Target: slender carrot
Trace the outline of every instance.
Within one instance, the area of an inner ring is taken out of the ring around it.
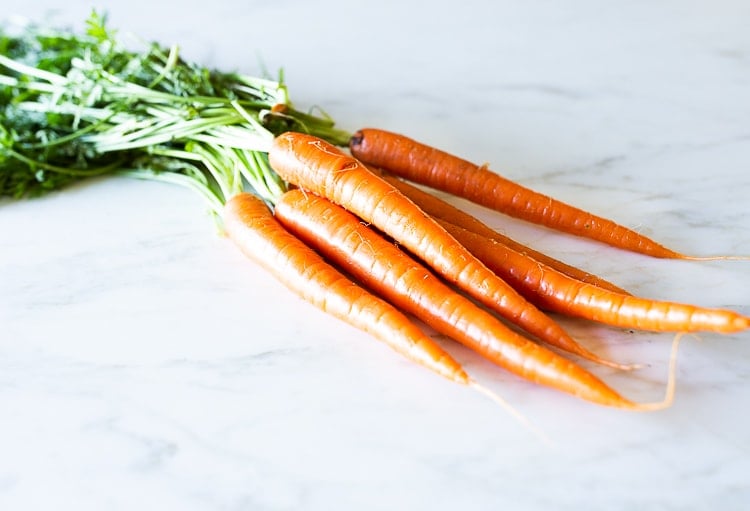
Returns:
[[[258,263],[299,296],[326,312],[376,337],[404,356],[457,383],[470,384],[470,379],[457,361],[425,334],[402,313],[386,302],[361,288],[327,263],[315,252],[283,228],[275,219],[265,203],[253,195],[241,192],[226,203],[223,213],[224,226],[227,233],[244,254]]]
[[[696,257],[684,255],[667,248],[651,239],[613,221],[590,213],[524,187],[489,170],[486,165],[480,166],[440,150],[395,133],[374,129],[363,129],[356,132],[349,141],[352,154],[363,162],[376,166],[412,181],[456,195],[500,212],[561,231],[595,240],[623,249],[659,258],[706,260],[711,259],[733,259],[727,256],[707,257]]]
[[[622,397],[594,375],[568,360],[520,335],[504,325],[499,320],[444,284],[432,273],[379,234],[361,223],[359,218],[324,198],[299,190],[292,190],[280,198],[275,207],[275,215],[284,226],[307,244],[312,246],[363,284],[401,309],[416,316],[442,333],[464,344],[498,365],[530,381],[560,390],[599,404],[632,409],[649,409],[657,406],[636,404]]]
[[[662,332],[670,331],[679,332],[710,331],[724,333],[732,333],[750,328],[750,319],[731,310],[699,307],[693,305],[646,299],[607,290],[575,279],[543,264],[531,261],[504,244],[439,219],[442,226],[491,269],[507,281],[515,284],[530,301],[540,307],[560,313],[592,320],[614,326]]]
[[[554,321],[526,300],[509,285],[493,273],[433,219],[391,185],[369,170],[356,159],[344,154],[336,147],[318,138],[300,133],[288,132],[275,137],[269,152],[269,162],[279,175],[288,182],[327,198],[351,211],[365,221],[373,224],[426,262],[442,276],[476,299],[543,341],[586,358],[615,367],[623,367],[603,359],[583,348]]]
[[[385,173],[382,177],[395,187],[427,213],[434,217],[441,219],[483,236],[494,240],[533,260],[544,264],[578,280],[623,294],[629,294],[627,291],[597,276],[565,263],[517,242],[488,226],[475,217],[430,193],[426,192],[399,178]]]

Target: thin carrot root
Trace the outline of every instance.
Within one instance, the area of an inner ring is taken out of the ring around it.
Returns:
[[[578,353],[571,351],[569,353],[575,354],[586,360],[591,361],[603,366],[622,371],[628,372],[640,369],[645,366],[642,364],[625,364],[612,361],[601,357],[601,356],[593,354],[594,353],[587,350],[583,353]]]
[[[624,371],[635,371],[643,368],[647,365],[646,364],[638,363],[634,363],[630,364],[620,364],[619,363],[617,367],[614,368],[620,369]]]
[[[673,404],[676,391],[676,378],[677,358],[680,341],[686,332],[681,332],[676,334],[673,340],[672,345],[669,362],[668,378],[665,392],[665,396],[662,401],[649,403],[634,403],[629,409],[635,411],[657,411],[669,408]]]
[[[680,259],[694,261],[710,261],[721,260],[744,261],[750,261],[750,256],[735,256],[727,255],[705,256],[697,256],[681,255]]]
[[[467,384],[475,390],[484,395],[500,406],[512,417],[546,444],[551,446],[555,445],[552,441],[538,426],[533,423],[524,415],[498,394],[490,389],[480,384],[471,378]]]

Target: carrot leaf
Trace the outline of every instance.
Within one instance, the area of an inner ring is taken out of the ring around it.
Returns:
[[[265,161],[265,154],[274,135],[291,130],[308,132],[338,145],[347,145],[349,134],[335,127],[328,117],[304,113],[292,107],[282,71],[277,80],[219,71],[182,59],[178,47],[148,43],[136,51],[127,49],[107,22],[107,16],[93,10],[81,32],[48,29],[29,25],[13,32],[0,28],[0,197],[22,198],[40,195],[89,177],[128,169],[129,174],[139,178],[166,173],[179,174],[201,188],[212,209],[247,186],[271,203],[286,187]],[[184,178],[170,180],[185,184]]]

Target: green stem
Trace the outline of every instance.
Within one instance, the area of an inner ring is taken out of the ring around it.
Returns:
[[[82,138],[85,135],[91,132],[95,131],[106,123],[107,119],[103,119],[103,120],[95,122],[70,134],[59,137],[55,139],[34,144],[25,144],[21,147],[28,150],[37,150],[65,144],[74,140]]]
[[[262,126],[258,120],[251,115],[238,101],[235,100],[231,102],[232,107],[249,123],[252,128],[260,134],[267,136],[269,138],[273,138],[273,135],[266,129]]]
[[[162,81],[167,75],[175,66],[178,61],[178,47],[174,44],[170,49],[170,51],[165,64],[159,71],[158,75],[155,79],[150,82],[147,88],[152,89]]]
[[[166,143],[175,140],[184,139],[213,127],[223,126],[236,123],[240,120],[237,115],[210,119],[174,120],[120,137],[113,139],[105,133],[92,136],[88,141],[96,144],[99,151],[104,152],[121,151],[128,150]]]
[[[81,169],[57,166],[46,162],[42,162],[28,157],[22,154],[17,152],[8,147],[0,149],[8,155],[26,164],[31,168],[36,168],[66,175],[84,177],[94,176],[109,173],[122,166],[124,159],[119,158],[110,164],[104,166],[87,169]]]
[[[37,68],[29,66],[0,54],[0,64],[11,70],[23,75],[31,76],[58,85],[64,85],[66,81],[66,77]]]
[[[208,147],[198,144],[191,144],[185,149],[196,154],[200,157],[201,161],[217,183],[220,188],[225,201],[242,189],[241,186],[237,186],[232,178],[232,173],[233,169],[231,165],[227,165],[226,159],[223,159]]]

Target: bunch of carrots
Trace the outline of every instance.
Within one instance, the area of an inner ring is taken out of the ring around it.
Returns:
[[[190,75],[215,76],[180,60],[175,49],[166,52],[154,47],[143,57],[120,51],[100,17],[92,16],[87,36],[46,37],[46,60],[30,64],[27,48],[22,61],[0,56],[0,65],[9,71],[0,77],[0,136],[0,182],[6,195],[21,197],[32,186],[53,189],[79,178],[111,172],[187,184],[207,198],[227,234],[248,257],[264,267],[292,291],[329,314],[371,334],[411,360],[455,382],[483,390],[447,351],[409,319],[408,313],[519,377],[598,404],[630,410],[655,410],[670,406],[675,391],[673,370],[664,400],[652,403],[632,402],[563,352],[624,371],[635,367],[604,359],[580,345],[547,312],[574,316],[618,327],[659,332],[736,332],[750,328],[750,318],[732,311],[637,297],[609,282],[518,243],[426,190],[435,188],[508,215],[652,257],[699,260],[671,250],[623,226],[520,186],[490,170],[398,134],[376,129],[362,129],[351,135],[335,129],[331,121],[293,110],[283,84],[225,75],[198,88],[182,87]],[[95,90],[98,96],[67,94],[69,75],[74,76],[76,89]],[[86,47],[86,61],[71,56],[77,46]],[[5,48],[22,48],[11,38],[5,38]],[[122,64],[122,70],[113,70],[113,62]]]
[[[471,216],[407,181],[413,181],[464,197],[507,214],[648,255],[669,258],[687,258],[621,226],[508,181],[492,171],[394,133],[364,128],[350,138],[350,156],[331,144],[308,134],[289,132],[276,136],[269,150],[270,166],[294,188],[279,197],[272,210],[251,194],[240,194],[227,201],[224,217],[226,232],[249,257],[257,261],[295,292],[327,312],[373,334],[406,356],[461,384],[474,384],[453,358],[412,324],[401,312],[409,313],[503,368],[523,378],[602,405],[634,410],[656,410],[671,404],[673,387],[669,388],[665,400],[654,403],[632,403],[574,361],[544,346],[548,345],[595,362],[622,369],[633,368],[603,359],[580,345],[543,311],[552,311],[620,327],[663,332],[736,332],[750,327],[750,319],[733,311],[639,298],[595,276],[534,251],[498,233]],[[343,275],[350,275],[363,289]]]

